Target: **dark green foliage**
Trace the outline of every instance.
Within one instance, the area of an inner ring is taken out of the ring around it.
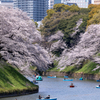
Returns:
[[[79,12],[80,10],[80,8],[74,4],[69,7],[69,11],[74,12]]]
[[[65,30],[68,23],[66,20],[62,19],[62,21],[61,19],[58,25],[58,29],[64,31]]]
[[[83,29],[86,29],[87,23],[87,21],[89,18],[87,14],[83,19],[83,23],[79,26],[80,32],[84,32],[85,30]]]
[[[56,31],[60,30],[62,30],[58,28],[59,23],[61,20],[65,20],[70,18],[74,15],[77,15],[79,13],[65,12],[55,12],[50,19],[44,18],[45,19],[41,22],[43,22],[43,26],[40,27],[40,30],[44,36],[49,36],[55,34]]]
[[[63,4],[58,3],[60,4],[56,4],[53,6],[53,10],[57,12],[62,12],[60,11],[66,10],[64,9],[65,7],[65,5]]]
[[[55,4],[53,7],[53,10],[56,12],[68,11],[68,10],[72,12],[77,12],[81,9],[76,5],[74,4],[70,6],[60,3],[59,4]]]
[[[88,14],[91,10],[88,8],[81,8],[79,12],[80,13],[84,14]]]
[[[54,34],[59,30],[63,30],[62,31],[64,34],[63,40],[64,40],[66,44],[69,48],[75,45],[76,45],[79,40],[79,37],[81,32],[84,33],[87,25],[88,15],[88,14],[90,11],[90,9],[86,8],[79,8],[79,7],[74,5],[70,6],[66,6],[63,4],[58,4],[58,5],[56,4],[52,10],[52,12],[53,12],[51,16],[48,17],[50,18],[45,17],[43,21],[43,26],[41,26],[40,30],[43,36],[44,35],[45,37],[50,36]],[[83,23],[79,26],[79,30],[73,37],[72,35],[75,30],[74,29],[76,26],[77,21],[79,20],[82,19],[83,21]],[[49,12],[48,10],[48,14],[49,16]],[[56,53],[58,54],[58,50]]]
[[[48,69],[47,71],[59,71],[61,70],[57,68],[58,64],[58,61],[55,60],[53,63],[53,67]]]
[[[78,43],[76,42],[75,42],[77,38],[80,34],[78,33],[77,32],[76,36],[71,37],[71,34],[75,31],[73,29],[76,25],[76,23],[79,19],[85,17],[81,15],[73,15],[70,19],[62,20],[59,22],[58,29],[62,30],[64,34],[63,40],[65,41],[68,47],[72,47],[74,45]],[[85,21],[84,20],[84,22],[85,22]],[[86,26],[85,27],[86,29]]]
[[[52,53],[56,55],[58,57],[62,54],[63,50],[64,49],[59,48],[59,49],[56,50],[58,51],[52,51]]]

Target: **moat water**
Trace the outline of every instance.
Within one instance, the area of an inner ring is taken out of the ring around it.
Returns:
[[[78,79],[74,79],[73,81],[63,81],[63,78],[56,78],[52,79],[52,78],[43,77],[43,81],[39,81],[37,85],[39,85],[39,92],[34,94],[21,96],[14,97],[4,98],[0,99],[1,100],[16,100],[14,99],[21,100],[36,100],[36,97],[37,99],[40,94],[43,97],[47,97],[45,96],[49,95],[52,97],[50,98],[55,98],[56,96],[57,100],[99,100],[100,98],[100,89],[96,88],[97,87],[95,86],[100,84],[100,82],[92,81],[88,80],[84,80],[82,81]],[[69,86],[72,82],[75,86],[74,88],[70,88]]]

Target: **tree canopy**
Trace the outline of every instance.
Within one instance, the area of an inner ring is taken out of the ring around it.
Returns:
[[[89,16],[88,25],[95,24],[99,24],[100,22],[100,17],[99,19],[100,15],[100,5],[96,5],[90,4],[89,6],[89,10],[90,8],[91,10],[89,14]]]
[[[89,19],[88,16],[89,11],[90,13],[90,9],[88,8],[79,8],[78,6],[74,5],[70,6],[63,4],[55,4],[53,7],[53,9],[47,10],[47,15],[42,22],[43,24],[43,25],[40,29],[41,32],[45,37],[48,36],[52,35],[56,33],[56,31],[61,30],[64,34],[63,40],[64,40],[68,47],[70,47],[76,44],[75,40],[77,36],[78,37],[80,34],[80,32],[84,32],[86,28],[87,24],[87,20]],[[79,29],[80,27],[80,31],[79,34],[78,32],[76,36],[72,37],[71,38],[71,34],[75,31],[74,30],[73,28],[77,25],[76,24],[79,19],[82,19],[83,21],[84,22],[80,25]]]

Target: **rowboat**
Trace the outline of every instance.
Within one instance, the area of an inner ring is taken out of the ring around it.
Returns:
[[[64,76],[64,78],[68,78],[68,76]]]
[[[30,81],[34,84],[37,84],[39,82],[34,81]]]
[[[43,80],[41,76],[37,76],[36,79],[36,81],[42,81]]]
[[[80,79],[79,77],[79,80],[83,80],[82,76]]]
[[[44,99],[35,99],[38,100],[57,100],[57,98],[53,98],[47,99],[42,98]]]
[[[72,88],[76,86],[70,85],[71,89]]]
[[[100,86],[96,86],[96,88],[100,88]]]
[[[56,76],[47,76],[47,78],[56,78]]]
[[[73,79],[63,79],[63,81],[73,81]]]
[[[100,82],[100,80],[97,80],[97,82]]]

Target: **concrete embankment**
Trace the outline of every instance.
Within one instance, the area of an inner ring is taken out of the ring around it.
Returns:
[[[0,98],[11,97],[18,96],[31,94],[36,93],[38,93],[38,89],[34,89],[36,90],[27,90],[19,91],[15,91],[11,93],[0,93]]]
[[[79,73],[73,73],[59,72],[49,71],[47,72],[43,72],[44,77],[45,76],[54,75],[61,77],[65,76],[63,75],[68,75],[69,77],[78,78],[82,77],[86,79],[93,80],[98,80],[100,78],[100,74],[93,74]]]

